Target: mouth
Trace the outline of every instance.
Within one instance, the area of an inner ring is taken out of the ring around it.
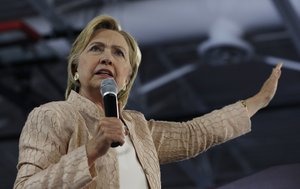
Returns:
[[[97,75],[101,77],[107,78],[110,77],[114,77],[113,73],[109,70],[107,69],[101,69],[97,71],[96,70],[95,75]]]

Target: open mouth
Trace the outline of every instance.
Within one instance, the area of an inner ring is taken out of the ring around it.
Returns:
[[[110,70],[106,69],[101,69],[99,70],[94,74],[105,77],[113,77],[113,74]]]

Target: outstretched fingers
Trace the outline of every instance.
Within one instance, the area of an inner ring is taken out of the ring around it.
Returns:
[[[269,103],[273,98],[275,94],[277,89],[278,81],[281,75],[281,69],[283,64],[282,63],[278,63],[275,68],[273,68],[272,72],[268,79],[266,80],[261,89],[259,93],[260,93],[264,100],[264,104],[263,107],[267,106]]]

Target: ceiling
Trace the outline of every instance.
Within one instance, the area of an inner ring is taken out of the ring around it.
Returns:
[[[179,121],[185,121],[255,94],[268,76],[276,63],[283,61],[284,65],[276,96],[269,106],[253,117],[251,133],[227,143],[214,147],[196,158],[186,161],[162,166],[162,187],[168,189],[184,188],[188,189],[197,188],[203,189],[221,186],[231,182],[274,166],[299,163],[300,155],[299,145],[300,140],[300,28],[298,24],[300,15],[300,2],[296,0],[285,1],[275,0],[225,0],[221,1],[215,0],[123,0],[97,0],[42,0],[38,1],[30,0],[21,1],[7,0],[0,0],[0,73],[0,175],[2,188],[12,188],[16,173],[15,168],[18,156],[18,138],[27,116],[32,108],[53,100],[63,100],[66,83],[67,56],[72,42],[87,22],[96,15],[108,14],[118,19],[125,30],[130,32],[140,44],[143,57],[138,76],[127,107],[141,111],[149,118]]]

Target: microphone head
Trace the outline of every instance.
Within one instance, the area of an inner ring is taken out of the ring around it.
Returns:
[[[114,79],[112,78],[107,78],[101,81],[100,90],[101,94],[103,97],[107,94],[113,94],[117,96],[118,90],[117,85]]]

